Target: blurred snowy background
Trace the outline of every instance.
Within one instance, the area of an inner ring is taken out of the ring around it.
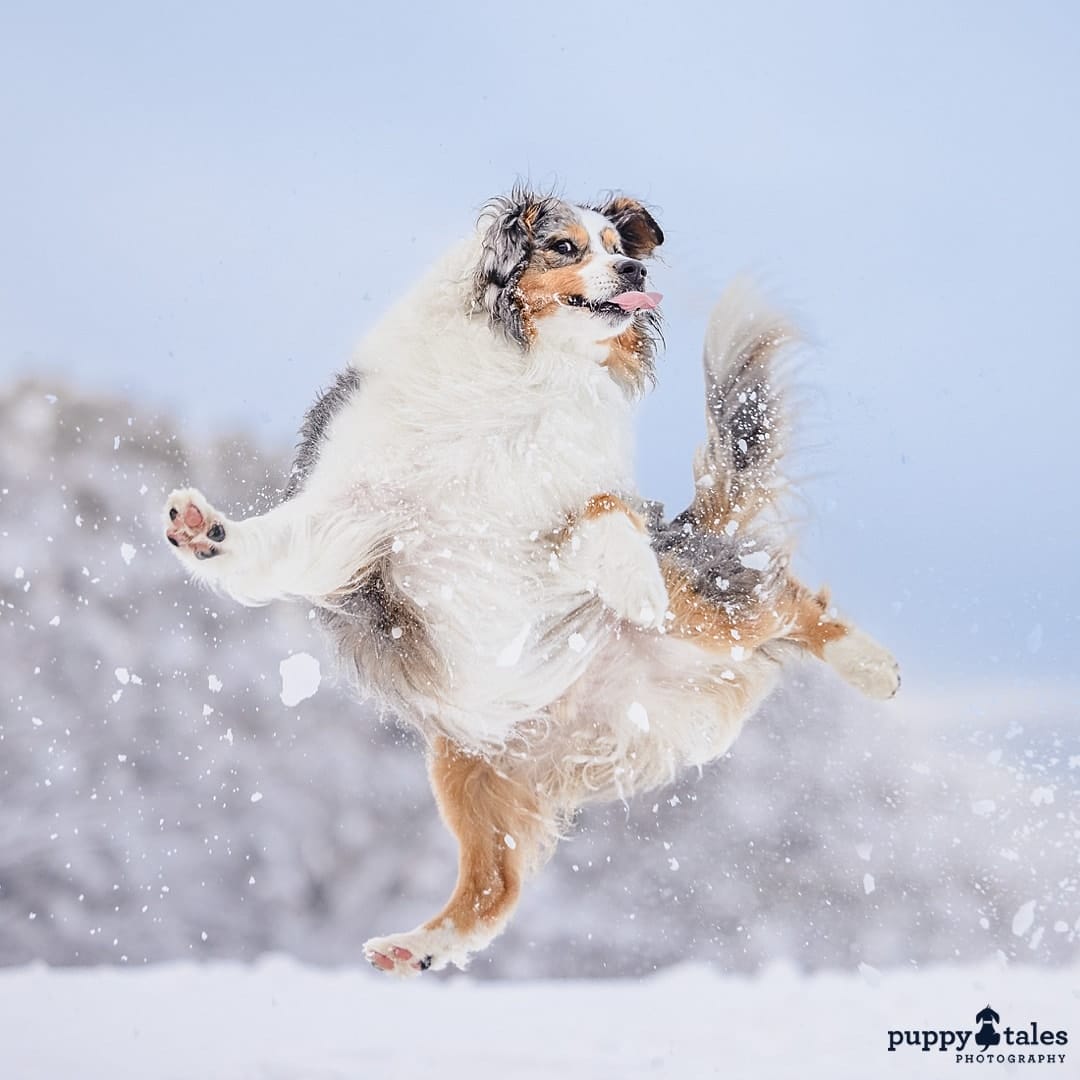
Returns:
[[[659,388],[642,411],[640,479],[644,493],[681,506],[701,425],[698,347],[709,303],[732,272],[750,268],[801,314],[821,348],[804,370],[802,574],[832,583],[839,603],[898,652],[906,673],[900,700],[874,710],[814,666],[795,671],[725,760],[653,796],[591,812],[530,890],[510,931],[472,970],[500,976],[642,973],[686,958],[747,972],[780,958],[806,968],[1005,959],[1062,964],[1080,953],[1080,778],[1076,448],[1078,242],[1080,14],[1065,5],[748,5],[516,15],[501,5],[381,9],[375,21],[354,5],[6,6],[0,16],[0,130],[6,150],[0,269],[0,963],[126,963],[286,952],[317,963],[357,964],[363,939],[428,916],[451,886],[455,864],[409,733],[377,719],[334,684],[322,640],[302,607],[242,610],[188,586],[161,541],[158,516],[164,493],[189,479],[234,513],[264,507],[279,493],[301,412],[380,311],[471,219],[480,202],[523,174],[585,198],[614,185],[654,202],[669,239],[657,276],[669,323]],[[317,658],[325,675],[314,696],[286,705],[278,664],[296,652]]]

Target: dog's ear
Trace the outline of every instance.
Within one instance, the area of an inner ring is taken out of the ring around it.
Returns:
[[[525,348],[529,342],[517,288],[518,282],[530,259],[537,230],[552,201],[549,196],[541,196],[519,186],[508,195],[492,199],[481,214],[479,225],[482,230],[481,255],[474,277],[476,302],[488,314],[491,325]]]
[[[614,223],[619,234],[625,254],[630,257],[638,259],[650,257],[656,247],[663,243],[664,235],[658,223],[642,203],[626,196],[618,195],[611,197],[598,211]]]

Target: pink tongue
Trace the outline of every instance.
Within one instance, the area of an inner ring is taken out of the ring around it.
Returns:
[[[655,309],[662,300],[662,294],[655,292],[648,292],[628,291],[610,298],[610,302],[615,304],[627,311],[635,311],[641,309]]]

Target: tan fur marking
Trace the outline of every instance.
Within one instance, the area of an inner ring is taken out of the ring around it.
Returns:
[[[580,296],[584,294],[585,288],[577,268],[567,267],[535,269],[531,267],[524,272],[519,280],[518,287],[527,321],[542,318],[557,311],[563,297],[574,295]]]
[[[532,201],[525,208],[521,215],[521,221],[530,235],[533,233],[541,208],[540,202]]]
[[[616,247],[618,243],[618,235],[615,229],[606,226],[601,232],[601,240],[605,250],[609,253],[614,253]]]
[[[610,513],[622,513],[632,522],[639,531],[645,532],[645,523],[639,514],[635,511],[623,500],[617,496],[609,493],[603,493],[593,496],[588,500],[581,515],[582,520],[594,519]]]
[[[661,558],[660,566],[669,595],[668,611],[675,617],[668,624],[668,632],[676,636],[695,639],[700,643],[726,649],[736,645],[751,649],[771,638],[775,619],[760,610],[742,611],[731,610],[700,595],[693,587],[685,573],[671,559]],[[733,628],[740,635],[736,638],[732,633]]]
[[[640,212],[643,208],[642,203],[637,200],[627,196],[619,195],[611,199],[604,208],[604,212],[609,216],[614,217],[624,212]]]
[[[774,604],[767,607],[725,606],[702,596],[695,590],[682,569],[669,559],[661,559],[661,569],[669,595],[669,611],[675,616],[668,624],[668,632],[681,637],[696,639],[699,643],[727,649],[737,646],[751,650],[779,638],[798,644],[820,659],[826,644],[847,634],[847,624],[827,616],[828,596],[826,589],[815,595],[791,578]]]
[[[635,325],[631,325],[627,330],[610,340],[608,354],[603,364],[615,380],[627,389],[636,393],[642,392],[649,377],[649,352],[641,333]]]
[[[524,872],[536,856],[541,828],[537,798],[522,784],[499,772],[483,758],[466,754],[444,737],[437,739],[430,765],[430,777],[442,817],[459,842],[459,868],[456,889],[442,911],[424,925],[431,930],[450,920],[458,933],[467,935],[484,922],[497,931],[517,903]]]
[[[785,635],[786,639],[793,641],[805,648],[818,658],[823,660],[825,644],[846,636],[849,628],[846,623],[832,618],[828,615],[829,595],[827,588],[823,588],[815,595],[803,586],[796,584],[793,604],[796,625],[794,629]]]
[[[567,230],[569,239],[572,240],[580,252],[584,252],[588,250],[589,246],[589,235],[587,229],[578,222],[574,222],[569,225]]]

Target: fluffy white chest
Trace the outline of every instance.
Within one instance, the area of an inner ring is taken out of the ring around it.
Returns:
[[[469,348],[455,349],[444,340],[439,351],[426,356],[408,355],[391,366],[369,365],[362,387],[333,420],[306,489],[336,505],[349,499],[358,512],[385,520],[395,583],[425,612],[436,646],[452,671],[455,703],[463,710],[483,711],[500,728],[548,704],[582,671],[588,656],[573,653],[543,662],[537,644],[588,599],[579,580],[570,580],[553,548],[553,537],[594,494],[632,489],[632,433],[630,412],[622,392],[590,357],[555,355],[519,359],[502,353],[485,356],[465,334]],[[490,342],[490,332],[484,327],[482,343]]]

